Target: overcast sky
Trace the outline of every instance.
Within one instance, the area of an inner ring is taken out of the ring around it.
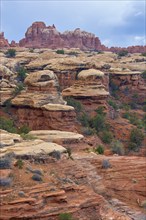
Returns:
[[[146,31],[145,26],[146,14],[145,10],[146,4],[146,0],[112,0],[93,0],[86,1],[72,0],[56,1],[44,0],[1,0],[1,31],[4,31],[6,37],[9,41],[14,40],[17,42],[24,37],[25,33],[27,29],[33,22],[38,21],[44,21],[47,26],[50,25],[55,24],[56,28],[61,32],[68,30],[73,30],[79,27],[83,30],[93,33],[100,38],[101,42],[107,46],[120,46],[141,45],[145,45]]]

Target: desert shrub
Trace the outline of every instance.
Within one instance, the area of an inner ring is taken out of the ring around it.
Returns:
[[[82,126],[87,127],[89,127],[90,119],[88,115],[86,114],[88,113],[83,112],[79,117],[78,115],[78,119],[82,125]]]
[[[11,185],[12,181],[12,179],[10,178],[0,178],[0,186],[2,186],[7,187]]]
[[[113,142],[112,140],[111,147],[112,151],[114,154],[123,155],[125,154],[123,153],[125,153],[123,144],[118,140],[114,140]]]
[[[118,56],[120,57],[125,56],[129,53],[128,52],[127,50],[120,50],[122,51],[118,52]]]
[[[11,162],[10,158],[2,158],[4,159],[0,159],[0,169],[11,169]]]
[[[16,166],[20,169],[22,169],[24,165],[24,162],[20,159],[18,159],[15,164],[15,166]]]
[[[131,149],[133,151],[137,151],[138,149],[137,144],[132,142],[129,142],[128,144],[128,148],[131,152]]]
[[[105,159],[103,160],[102,161],[102,168],[105,169],[111,168],[111,164],[110,164],[109,160]]]
[[[82,110],[82,106],[80,102],[72,98],[69,97],[65,100],[67,101],[67,105],[73,106],[77,112],[80,112]]]
[[[107,144],[110,144],[112,142],[113,136],[111,132],[109,131],[105,131],[107,130],[103,131],[100,135],[100,137],[103,142]]]
[[[54,150],[53,152],[49,153],[49,157],[50,156],[58,160],[62,159],[61,158],[61,154],[60,151],[58,151]]]
[[[69,213],[61,213],[59,216],[59,220],[73,220],[72,215]]]
[[[95,130],[94,129],[89,127],[86,127],[82,129],[83,136],[84,135],[89,136],[94,134],[95,132]]]
[[[32,177],[32,180],[40,182],[38,181],[42,181],[42,177],[40,175],[36,174],[35,173]]]
[[[24,84],[23,83],[19,83],[13,92],[13,96],[15,96],[19,94],[23,89],[24,91]]]
[[[30,129],[27,125],[24,125],[20,127],[18,131],[19,134],[25,134],[29,133]]]
[[[9,111],[12,105],[11,101],[11,97],[10,99],[8,99],[3,103],[4,107],[4,111],[6,112],[10,112]]]
[[[95,152],[99,154],[104,154],[104,147],[101,145],[100,145],[95,148]]]
[[[130,123],[138,127],[139,128],[143,128],[144,126],[144,124],[142,120],[138,118],[137,114],[128,112],[126,112],[123,114],[123,118],[124,118],[128,119]]]
[[[8,57],[9,58],[17,56],[16,55],[16,50],[14,49],[8,49],[5,54],[7,58]]]
[[[126,110],[124,111],[129,111],[131,109],[130,105],[126,103],[122,103],[120,106],[120,108]]]
[[[104,130],[106,126],[105,121],[105,117],[102,115],[96,115],[95,117],[91,119],[91,125],[94,129],[95,127],[95,129],[97,133]]]
[[[77,56],[78,54],[78,52],[72,51],[71,51],[67,54],[73,56]]]
[[[32,173],[37,174],[41,176],[43,176],[43,174],[41,170],[35,169],[37,170],[32,170]]]
[[[130,142],[128,148],[130,149],[134,148],[132,149],[136,149],[135,150],[140,148],[144,139],[144,135],[142,131],[141,130],[137,128],[133,128],[131,131],[130,136]]]
[[[143,79],[146,79],[146,70],[144,71],[143,71],[141,76],[142,76]]]
[[[25,140],[34,140],[38,138],[30,134],[21,133],[20,136]]]
[[[112,100],[110,100],[109,99],[108,104],[114,108],[116,111],[118,108],[118,107],[116,103]]]
[[[18,71],[17,72],[17,76],[19,80],[23,82],[27,75],[26,74],[27,72],[25,68],[23,67],[19,67]]]
[[[109,75],[109,88],[111,95],[115,97],[117,100],[118,98],[117,92],[119,91],[119,89],[118,85],[116,85],[116,84],[112,78],[112,75]]]
[[[11,119],[7,119],[3,117],[0,117],[0,129],[2,129],[12,133],[17,133],[17,130],[15,126],[13,121]]]
[[[61,50],[57,50],[56,53],[59,54],[65,54],[64,50],[63,49]]]

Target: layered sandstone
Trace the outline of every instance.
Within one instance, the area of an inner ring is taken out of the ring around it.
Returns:
[[[73,107],[67,106],[65,101],[62,98],[59,88],[58,80],[56,76],[52,71],[48,70],[43,70],[45,71],[40,71],[32,73],[27,76],[25,80],[25,84],[27,85],[27,89],[12,99],[12,105],[15,107],[11,110],[17,115],[19,125],[27,124],[30,128],[34,130],[41,129],[50,129],[71,130],[75,130],[75,119],[76,115]]]
[[[141,72],[135,71],[131,71],[127,69],[113,68],[111,68],[110,71],[110,75],[111,79],[110,81],[110,85],[111,91],[115,85],[116,87],[116,94],[119,95],[122,100],[128,103],[130,101],[132,101],[136,103],[143,103],[145,99],[145,97],[146,87],[144,79],[141,76]]]
[[[109,94],[105,87],[102,83],[102,79],[104,75],[104,73],[98,70],[92,69],[88,69],[90,70],[85,70],[81,71],[78,75],[78,79],[73,86],[70,87],[66,89],[64,89],[62,93],[63,97],[72,97],[80,101],[84,105],[86,110],[90,112],[95,110],[100,106],[104,106],[106,109],[106,100]],[[91,106],[92,104],[92,108],[91,110]]]

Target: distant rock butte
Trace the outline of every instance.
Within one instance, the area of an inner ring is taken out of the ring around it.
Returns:
[[[18,46],[22,47],[35,48],[48,48],[52,49],[63,48],[78,48],[82,50],[90,50],[109,51],[116,52],[120,51],[124,49],[131,53],[138,53],[136,52],[142,53],[146,51],[146,46],[132,46],[125,48],[117,47],[113,47],[109,48],[104,45],[102,45],[98,37],[97,37],[92,33],[88,33],[90,32],[83,31],[79,28],[74,29],[76,30],[70,31],[66,31],[62,33],[61,33],[56,29],[55,25],[49,26],[45,26],[47,25],[43,22],[34,22],[27,30],[25,34],[25,38],[21,39],[18,44],[13,41],[12,41],[10,45],[7,40],[4,37],[4,33],[2,32],[0,36],[0,47],[9,47],[9,46],[13,47]]]

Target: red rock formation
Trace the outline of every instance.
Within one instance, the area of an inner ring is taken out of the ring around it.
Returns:
[[[127,47],[121,48],[123,47],[113,47],[109,48],[109,51],[113,52],[117,52],[116,53],[121,51],[124,50],[128,51],[130,53],[142,53],[146,52],[146,46],[140,46],[136,45],[138,46],[130,46],[126,48]]]
[[[9,47],[9,44],[7,39],[5,39],[4,34],[4,32],[0,32],[0,48],[7,47]]]
[[[55,26],[46,26],[45,23],[41,22],[36,22],[32,24],[32,26],[28,28],[24,39],[20,40],[19,44],[20,46],[31,47],[45,47],[53,49],[58,48],[65,48],[63,47],[70,48],[79,48],[84,50],[85,49],[102,50],[106,48],[101,44],[101,43],[99,39],[93,34],[83,31],[82,31],[78,28],[73,31],[67,31],[63,33],[58,32]]]

